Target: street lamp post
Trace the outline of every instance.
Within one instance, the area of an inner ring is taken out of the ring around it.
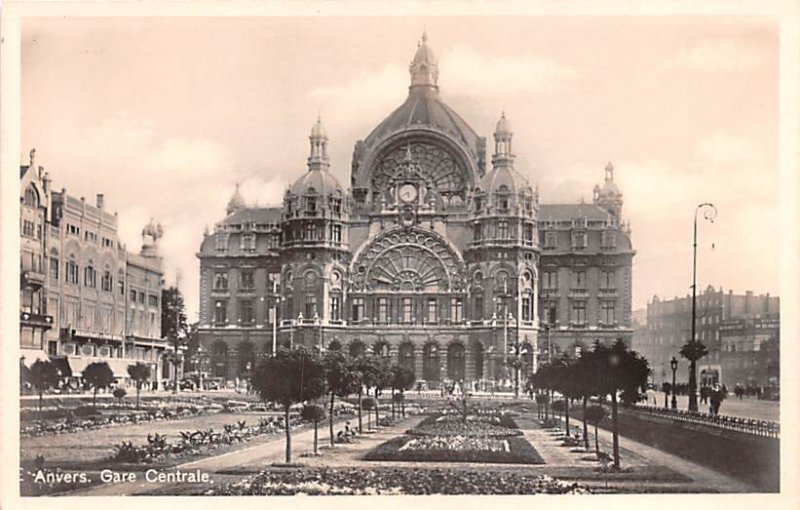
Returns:
[[[692,303],[691,332],[690,343],[697,343],[696,336],[696,277],[697,255],[697,214],[701,209],[705,209],[704,218],[713,223],[717,213],[715,206],[710,203],[703,203],[697,206],[694,216],[693,235]],[[689,412],[698,412],[696,370],[696,360],[694,356],[689,359],[690,363],[689,370]]]
[[[671,405],[672,409],[677,409],[676,388],[676,373],[678,366],[678,361],[674,355],[670,362],[670,366],[672,371],[672,381],[671,394],[672,392]]]

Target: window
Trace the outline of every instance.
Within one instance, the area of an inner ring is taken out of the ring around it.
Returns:
[[[241,238],[241,249],[246,252],[254,252],[256,248],[256,238],[255,234],[249,233],[247,234],[243,234]]]
[[[315,213],[317,210],[317,201],[316,197],[309,197],[306,199],[307,211],[310,213]]]
[[[544,276],[543,285],[544,289],[551,290],[558,290],[558,275],[557,271],[547,271],[542,275]]]
[[[253,324],[255,320],[253,306],[253,301],[249,299],[243,299],[239,301],[239,318],[242,325],[247,325]]]
[[[245,290],[251,290],[255,288],[254,279],[254,274],[252,270],[241,270],[240,275],[240,289]]]
[[[364,317],[364,299],[359,297],[352,299],[352,321],[361,321]]]
[[[476,197],[474,200],[475,208],[476,212],[477,212],[481,211],[482,207],[482,200],[480,197]]]
[[[615,301],[603,301],[601,307],[601,316],[603,324],[613,324],[616,322],[615,307]]]
[[[451,306],[450,317],[452,322],[456,323],[460,323],[463,319],[463,303],[461,298],[451,298]]]
[[[338,295],[333,295],[330,299],[330,320],[335,321],[341,321],[341,297]]]
[[[484,302],[482,294],[478,294],[473,296],[473,319],[482,319],[484,315]]]
[[[607,249],[611,249],[616,247],[616,234],[612,231],[604,231],[602,234],[602,238],[601,242],[602,244],[602,248]]]
[[[534,232],[533,225],[528,224],[524,226],[524,237],[525,241],[529,243],[533,241]]]
[[[112,292],[113,288],[113,280],[110,272],[107,268],[103,273],[101,280],[101,289],[106,292]]]
[[[136,300],[137,293],[136,290],[132,289],[131,288],[129,295],[129,299],[130,303],[135,304]]]
[[[615,282],[615,271],[601,271],[601,289],[613,289],[616,287]]]
[[[438,322],[437,307],[437,300],[434,298],[429,298],[427,301],[427,321],[433,323]]]
[[[145,294],[143,291],[139,291],[138,294],[138,301],[140,304],[144,304],[145,300]]]
[[[214,284],[213,288],[217,291],[226,291],[228,288],[228,277],[227,272],[221,271],[216,271],[214,277]]]
[[[85,240],[89,242],[96,243],[97,241],[97,234],[93,232],[87,231],[85,231]]]
[[[38,195],[32,187],[28,187],[25,191],[24,195],[23,204],[34,208],[38,207]]]
[[[498,237],[501,239],[508,239],[509,234],[508,223],[504,221],[500,221],[498,225]]]
[[[341,225],[332,225],[331,232],[332,230],[331,237],[333,242],[336,243],[341,243],[342,239],[342,229]]]
[[[35,237],[35,222],[28,220],[23,220],[22,231],[23,236],[31,238]]]
[[[377,318],[378,322],[382,323],[386,323],[389,321],[388,298],[378,298],[377,303]]]
[[[573,271],[573,289],[579,291],[585,291],[586,287],[586,271]]]
[[[316,240],[317,234],[316,225],[312,223],[308,223],[307,225],[306,223],[306,234],[305,239],[308,240]]]
[[[305,318],[310,319],[314,318],[317,314],[317,302],[315,294],[306,294],[305,311]]]
[[[412,298],[406,297],[401,299],[401,319],[403,323],[411,323],[413,320],[413,303]]]
[[[75,225],[69,224],[67,226],[67,233],[70,235],[74,235],[79,236],[80,234],[80,228]]]
[[[102,240],[102,246],[105,248],[109,248],[113,247],[113,242],[111,239],[103,237]]]
[[[577,232],[573,232],[572,237],[572,243],[573,249],[581,249],[586,248],[587,242],[587,236],[586,232],[581,231]]]
[[[225,251],[227,247],[227,235],[220,232],[215,235],[215,245],[216,251]]]
[[[545,232],[544,245],[544,249],[552,249],[556,248],[557,242],[556,232],[547,231],[549,232]]]
[[[159,303],[159,299],[157,295],[150,294],[148,297],[148,303],[150,307],[158,307]]]
[[[558,316],[557,311],[557,304],[554,302],[550,302],[546,304],[544,311],[545,313],[545,323],[553,328],[556,325]]]
[[[280,243],[280,237],[281,236],[272,234],[268,236],[267,237],[267,247],[273,249],[278,247]]]
[[[125,285],[123,277],[121,273],[120,274],[118,278],[118,287],[120,297],[125,295]]]
[[[92,265],[92,261],[89,261],[89,265],[84,269],[84,286],[91,288],[96,288],[96,271]]]
[[[572,322],[578,325],[584,324],[586,319],[586,301],[576,301],[572,303]]]
[[[332,198],[332,201],[331,199],[333,213],[336,215],[340,215],[341,211],[341,199],[337,198]]]
[[[482,238],[482,225],[480,223],[473,225],[473,238],[476,242],[481,240]]]
[[[57,281],[59,280],[59,262],[57,258],[51,256],[50,261],[50,276],[52,280]]]
[[[532,321],[532,300],[530,295],[525,295],[522,299],[522,321]]]
[[[224,300],[215,300],[214,303],[214,317],[215,325],[220,326],[225,325],[227,321],[227,302]]]

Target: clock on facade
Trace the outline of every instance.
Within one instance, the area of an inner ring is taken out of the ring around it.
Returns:
[[[416,187],[412,184],[405,184],[400,187],[399,192],[399,197],[402,202],[408,203],[414,201],[417,197],[417,191]]]

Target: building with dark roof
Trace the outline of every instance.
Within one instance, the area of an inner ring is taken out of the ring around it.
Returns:
[[[301,346],[321,350],[341,349],[355,355],[373,352],[413,369],[418,379],[433,385],[446,381],[461,381],[486,386],[490,381],[509,384],[516,374],[508,368],[513,357],[520,357],[521,379],[536,369],[540,358],[588,345],[594,341],[631,340],[631,233],[622,220],[622,196],[613,180],[613,166],[607,165],[605,185],[596,187],[592,204],[539,204],[539,193],[516,168],[512,124],[503,112],[495,128],[491,168],[487,168],[486,141],[443,101],[438,86],[438,64],[424,34],[410,66],[409,97],[365,137],[354,144],[350,189],[343,188],[330,172],[327,133],[319,118],[310,132],[307,170],[287,189],[282,205],[262,210],[245,207],[237,187],[224,219],[206,235],[200,249],[200,364],[209,375],[231,379],[244,376],[259,358],[282,346]]]

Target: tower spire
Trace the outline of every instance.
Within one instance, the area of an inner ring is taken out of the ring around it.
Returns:
[[[427,44],[428,37],[426,29],[422,31],[421,42],[418,43],[418,47],[410,66],[411,83],[410,92],[431,92],[435,93],[438,89],[438,64],[432,50]]]
[[[312,128],[309,138],[310,144],[310,154],[308,160],[308,167],[309,171],[327,169],[329,166],[329,160],[327,150],[328,137],[324,126],[321,121],[321,116],[318,112],[318,117],[316,122]]]

